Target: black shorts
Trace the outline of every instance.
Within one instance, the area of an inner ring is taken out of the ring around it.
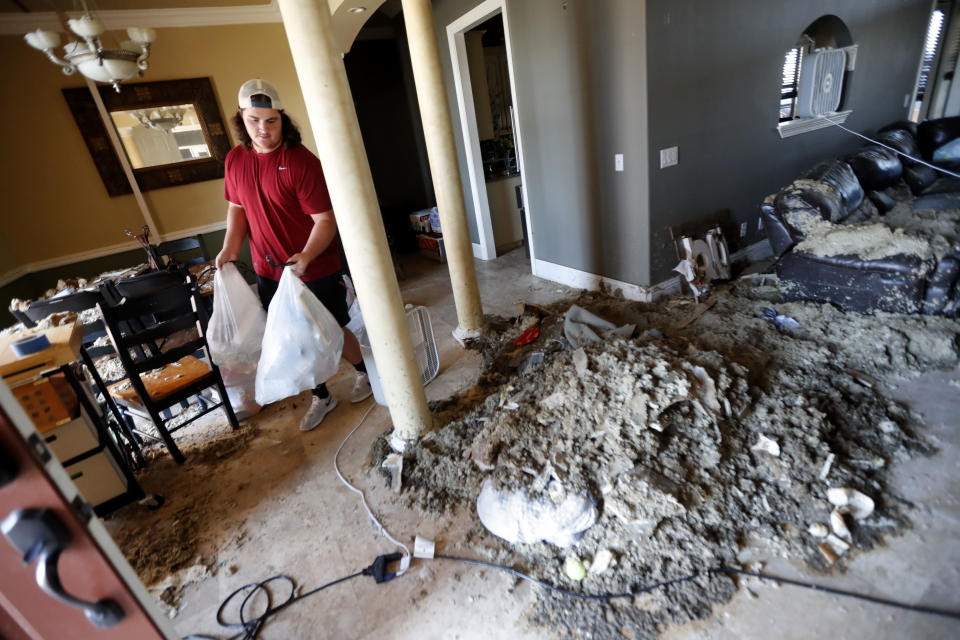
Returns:
[[[338,273],[305,283],[307,287],[322,303],[330,312],[342,328],[350,321],[347,302],[347,291],[340,272]],[[269,304],[277,290],[279,282],[257,275],[257,283],[260,300],[264,309],[268,308]]]

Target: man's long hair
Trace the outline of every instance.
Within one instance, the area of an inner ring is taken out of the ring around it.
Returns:
[[[285,149],[295,148],[301,144],[301,135],[298,129],[289,116],[282,110],[280,110],[281,124],[282,143]],[[237,113],[233,116],[233,124],[236,132],[243,146],[248,149],[252,149],[252,140],[247,132],[244,122],[243,123],[242,109],[238,109]]]

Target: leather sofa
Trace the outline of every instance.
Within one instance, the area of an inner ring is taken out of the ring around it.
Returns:
[[[847,311],[938,314],[956,317],[960,300],[960,181],[872,143],[845,156],[818,164],[779,192],[766,198],[760,209],[769,242],[778,260],[776,267],[784,297],[789,300],[809,300],[832,303]],[[918,126],[909,122],[895,123],[881,130],[873,138],[910,156],[930,161],[936,151],[960,136],[960,117],[925,122]],[[948,168],[960,170],[960,161],[943,161]]]

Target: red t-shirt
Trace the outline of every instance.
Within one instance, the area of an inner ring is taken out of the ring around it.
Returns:
[[[225,199],[243,207],[250,232],[250,243],[254,270],[258,275],[274,280],[280,280],[282,269],[270,266],[265,257],[268,252],[276,263],[283,264],[291,255],[302,251],[314,224],[310,215],[333,210],[326,186],[320,160],[302,144],[288,150],[282,145],[271,153],[261,154],[240,144],[229,152],[225,161]],[[342,268],[335,238],[328,247],[308,265],[302,280],[309,282],[338,272]]]

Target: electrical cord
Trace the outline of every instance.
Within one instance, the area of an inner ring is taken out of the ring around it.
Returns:
[[[359,572],[334,580],[295,597],[296,582],[286,575],[277,575],[261,582],[246,584],[232,592],[219,607],[216,614],[217,623],[224,628],[241,630],[225,640],[255,640],[270,616],[297,602],[335,585],[363,575],[372,576],[377,584],[392,580],[401,574],[387,571],[388,563],[400,560],[402,553],[379,555],[370,566]],[[627,592],[603,594],[589,594],[575,592],[552,585],[507,566],[485,561],[437,553],[436,558],[499,570],[564,596],[586,600],[607,602],[614,599],[634,597],[673,585],[691,581],[703,576],[712,577],[722,574],[747,576],[762,580],[860,600],[879,605],[893,607],[913,612],[960,619],[960,613],[921,605],[912,605],[897,601],[792,579],[735,568],[722,566],[676,578],[650,584]],[[289,583],[290,591],[285,600],[274,607],[269,584],[278,581]],[[267,601],[265,610],[258,616],[248,618],[247,610],[256,594],[264,593]],[[224,611],[231,602],[243,594],[239,609],[239,622],[226,622],[223,617]],[[215,636],[203,634],[190,634],[182,640],[222,640]]]
[[[330,587],[363,575],[372,569],[373,565],[367,569],[335,580],[297,596],[293,595],[297,589],[294,579],[284,575],[277,575],[260,582],[246,584],[233,591],[223,602],[217,610],[216,619],[220,626],[227,629],[241,629],[238,633],[228,637],[226,640],[255,640],[269,617],[295,603]],[[290,591],[285,600],[274,607],[272,593],[268,587],[269,583],[283,580],[290,585]],[[265,595],[267,602],[266,609],[260,615],[247,619],[247,608],[253,596],[261,593]],[[239,622],[231,623],[223,619],[224,610],[234,599],[245,592],[246,594],[241,602],[239,610]],[[204,634],[190,634],[182,640],[222,640],[216,636]]]
[[[334,468],[337,475],[341,482],[350,490],[360,496],[364,508],[370,519],[377,528],[378,532],[385,536],[392,543],[403,550],[403,555],[404,559],[401,566],[400,575],[404,572],[409,564],[410,558],[410,552],[407,546],[393,537],[377,519],[372,512],[365,498],[363,491],[352,485],[342,474],[338,465],[338,458],[341,451],[348,441],[364,422],[372,410],[378,405],[371,403],[371,405],[365,412],[358,423],[348,435],[343,440],[335,453],[334,462]]]
[[[742,575],[776,583],[780,583],[845,597],[849,597],[881,605],[894,607],[915,612],[960,619],[960,612],[949,611],[921,605],[912,605],[897,601],[791,579],[729,567],[719,567],[708,569],[701,573],[695,573],[685,576],[651,584],[628,592],[608,594],[589,594],[579,593],[560,588],[506,566],[490,562],[436,553],[435,558],[448,560],[500,570],[566,596],[582,599],[601,601],[631,597],[663,588],[672,585],[694,580],[702,575],[713,576],[720,574]]]

